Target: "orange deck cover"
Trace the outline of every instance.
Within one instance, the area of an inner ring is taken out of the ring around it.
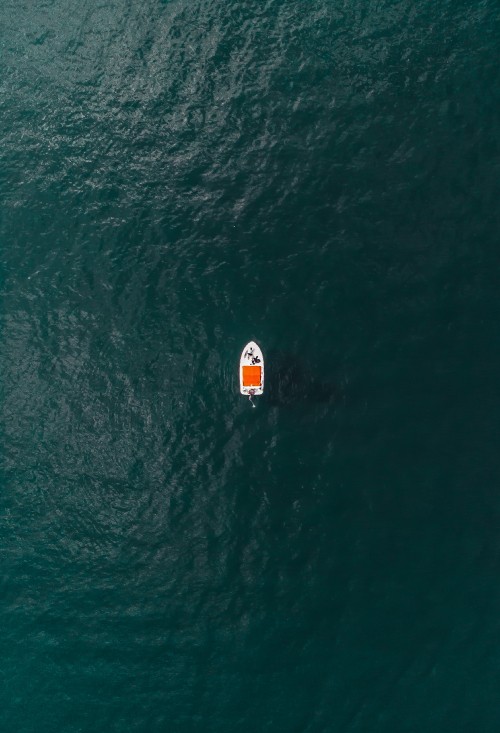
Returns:
[[[242,366],[243,376],[243,386],[249,387],[252,386],[261,386],[261,366]]]

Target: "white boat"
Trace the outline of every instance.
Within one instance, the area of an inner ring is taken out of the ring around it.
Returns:
[[[240,393],[247,396],[251,399],[254,396],[262,395],[264,390],[264,360],[262,352],[260,348],[255,342],[251,341],[243,349],[240,360]]]

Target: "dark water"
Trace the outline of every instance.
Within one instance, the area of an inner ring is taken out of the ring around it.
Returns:
[[[499,339],[500,9],[498,2],[357,0],[263,1],[3,0],[0,6],[1,247],[2,251],[1,420],[3,464],[0,498],[0,730],[9,733],[192,732],[497,732],[499,728],[500,620],[500,348]],[[237,364],[241,347],[253,337],[267,355],[268,390],[255,409],[238,395]]]

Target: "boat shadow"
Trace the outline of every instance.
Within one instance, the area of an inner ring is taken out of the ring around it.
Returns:
[[[332,381],[323,379],[316,375],[305,363],[301,357],[291,353],[276,351],[270,351],[265,355],[266,361],[264,400],[270,407],[290,407],[303,404],[322,405],[337,402],[342,398],[340,387]]]

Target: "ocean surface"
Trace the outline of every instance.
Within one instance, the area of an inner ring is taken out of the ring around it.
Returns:
[[[500,669],[500,6],[497,0],[170,0],[1,0],[0,9],[1,484],[0,489],[0,732],[14,733],[498,733]],[[262,346],[266,361],[266,392],[254,409],[238,392],[240,350],[252,338]]]

